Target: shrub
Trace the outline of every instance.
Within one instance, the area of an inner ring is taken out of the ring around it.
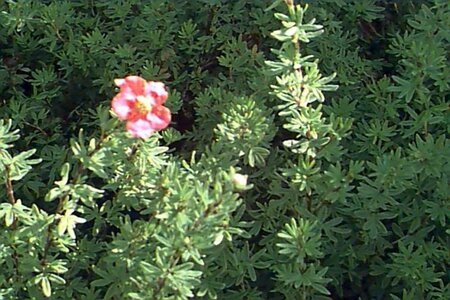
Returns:
[[[245,0],[139,1],[8,1],[0,3],[0,80],[0,196],[0,299],[450,299],[448,263],[450,146],[449,141],[449,49],[450,11],[447,1],[341,1]],[[172,125],[143,139],[132,137],[111,110],[111,101],[118,91],[113,80],[136,74],[149,81],[165,82],[169,96],[165,104],[172,113]]]

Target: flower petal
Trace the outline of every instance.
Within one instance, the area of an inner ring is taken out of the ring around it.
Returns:
[[[137,137],[145,139],[149,138],[154,131],[154,130],[149,121],[142,119],[138,118],[138,119],[129,120],[126,125],[127,130],[133,137]]]
[[[116,86],[120,87],[125,83],[125,79],[114,79],[114,84],[115,82]]]
[[[114,97],[112,101],[112,108],[113,112],[117,115],[119,119],[124,120],[128,118],[134,107],[134,102],[127,99],[126,95],[120,93]]]
[[[150,113],[148,113],[146,117],[151,126],[154,130],[160,130],[166,128],[169,124],[171,120],[171,114],[170,110],[166,107],[162,106],[155,106]]]
[[[147,82],[142,78],[138,76],[129,76],[125,78],[126,83],[131,90],[132,90],[135,95],[144,95],[144,94],[146,90]]]
[[[147,82],[142,78],[138,76],[128,76],[122,79],[115,79],[114,81],[117,86],[120,87],[122,94],[123,92],[128,93],[132,93],[136,96],[143,95],[146,90]]]
[[[165,87],[164,83],[160,82],[149,81],[147,84],[146,89],[145,91],[146,95],[151,95],[153,99],[154,97],[155,103],[152,104],[154,105],[160,105],[164,103],[168,97],[168,94]]]

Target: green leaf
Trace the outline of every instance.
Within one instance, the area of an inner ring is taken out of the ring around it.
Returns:
[[[5,223],[6,227],[8,227],[12,225],[14,223],[15,217],[12,207],[8,210],[7,210],[4,212],[5,216]]]
[[[42,291],[45,296],[46,297],[50,297],[52,293],[51,286],[49,279],[45,276],[44,275],[41,279],[41,287]]]

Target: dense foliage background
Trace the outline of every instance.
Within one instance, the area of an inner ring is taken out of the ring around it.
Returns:
[[[214,299],[450,299],[449,264],[450,170],[449,52],[450,29],[450,4],[443,0],[416,1],[334,0],[294,1],[194,0],[58,1],[8,0],[0,2],[0,299]],[[166,105],[173,111],[172,126],[145,141],[131,138],[117,119],[109,114],[110,101],[117,91],[112,79],[137,74],[148,80],[164,81],[170,94]]]

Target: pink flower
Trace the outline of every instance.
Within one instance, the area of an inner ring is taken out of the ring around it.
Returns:
[[[171,113],[169,109],[163,105],[168,96],[165,86],[162,82],[145,81],[144,79],[138,76],[129,76],[122,79],[115,79],[114,82],[120,88],[120,92],[112,99],[112,111],[122,120],[127,121],[126,127],[128,131],[132,136],[147,139],[153,132],[166,128],[169,124],[171,120]]]

